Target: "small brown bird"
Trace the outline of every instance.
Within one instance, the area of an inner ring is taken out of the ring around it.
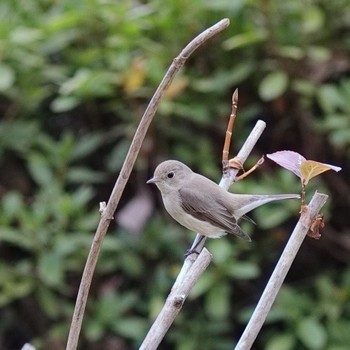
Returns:
[[[300,198],[299,194],[282,194],[266,195],[236,194],[228,192],[209,179],[192,171],[187,165],[175,160],[168,160],[159,164],[154,173],[154,177],[147,181],[148,184],[153,183],[157,186],[161,193],[164,205],[169,214],[179,223],[190,230],[197,232],[204,236],[212,238],[218,238],[228,234],[233,234],[245,240],[250,241],[250,237],[242,231],[238,224],[238,220],[250,211],[262,205],[272,201],[286,199]]]

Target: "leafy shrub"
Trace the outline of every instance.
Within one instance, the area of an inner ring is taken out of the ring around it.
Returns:
[[[195,54],[166,93],[121,204],[127,203],[143,187],[149,171],[163,158],[178,158],[213,179],[220,178],[220,157],[232,91],[238,86],[240,90],[239,117],[236,123],[233,143],[236,151],[258,118],[266,119],[268,127],[251,158],[251,163],[262,154],[286,148],[298,151],[308,158],[345,165],[349,162],[348,102],[349,42],[346,31],[349,12],[346,0],[305,2],[255,1],[152,1],[137,3],[128,0],[113,2],[97,0],[56,2],[31,0],[23,2],[5,0],[0,3],[0,202],[0,304],[2,316],[0,323],[0,348],[19,349],[25,341],[33,341],[38,349],[60,349],[64,347],[80,277],[98,219],[98,202],[107,200],[142,112],[171,61],[194,35],[223,17],[230,17],[231,27]],[[104,244],[91,292],[81,340],[84,349],[136,348],[168,291],[191,235],[160,214],[152,217],[140,234],[132,235],[113,224]],[[241,332],[244,323],[242,314],[248,305],[253,305],[295,219],[296,205],[287,203],[277,208],[265,207],[253,214],[259,226],[246,225],[253,234],[254,242],[250,245],[228,238],[207,243],[215,255],[215,262],[203,277],[164,343],[162,348],[184,349],[203,348],[228,349]],[[348,312],[344,297],[348,292],[347,250],[328,232],[346,233],[348,208],[346,180],[335,176],[315,185],[333,196],[322,245],[306,242],[308,254],[302,253],[290,275],[294,277],[279,298],[266,331],[257,342],[257,348],[320,349],[338,350],[347,348]],[[294,192],[300,190],[297,180],[267,163],[262,170],[232,188],[238,192]],[[308,289],[301,286],[302,281],[308,281]]]

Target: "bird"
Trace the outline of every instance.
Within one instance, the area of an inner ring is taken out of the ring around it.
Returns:
[[[244,232],[237,222],[247,213],[256,208],[272,201],[288,199],[295,199],[300,198],[300,194],[271,194],[267,195],[255,194],[239,194],[228,192],[217,184],[208,178],[192,171],[190,167],[177,160],[168,160],[161,163],[156,167],[153,177],[147,181],[147,184],[155,184],[160,191],[165,208],[172,218],[180,224],[190,230],[210,238],[219,238],[228,234],[234,235],[247,241],[251,241],[249,235]]]

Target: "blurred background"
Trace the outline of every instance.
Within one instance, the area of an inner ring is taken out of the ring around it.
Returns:
[[[99,201],[107,201],[141,116],[172,60],[195,35],[225,17],[230,18],[231,26],[194,53],[167,92],[152,124],[113,222],[105,239],[92,286],[80,340],[80,349],[130,350],[138,347],[159,310],[183,262],[183,255],[195,236],[176,223],[164,211],[159,194],[154,187],[145,185],[157,164],[164,159],[178,159],[215,181],[221,178],[221,153],[234,89],[239,87],[239,108],[232,141],[232,156],[237,152],[258,119],[265,120],[267,127],[245,167],[251,166],[264,154],[286,149],[297,151],[305,158],[342,166],[341,173],[329,172],[311,181],[307,190],[308,200],[316,189],[330,196],[324,211],[326,223],[321,240],[306,239],[254,347],[259,350],[347,350],[350,343],[350,241],[348,217],[350,210],[350,32],[350,4],[348,0],[281,1],[277,0],[153,0],[74,0],[1,0],[0,8],[0,350],[18,350],[29,340],[39,349],[63,349],[65,345],[81,275],[99,218]],[[252,236],[253,242],[248,243],[232,237],[206,241],[214,257],[213,262],[194,289],[159,349],[181,350],[220,350],[233,349],[298,218],[299,202],[286,201],[277,205],[269,204],[250,215],[258,225],[242,221],[243,229]],[[232,186],[231,190],[241,193],[300,193],[300,179],[267,159],[265,164],[245,180]]]

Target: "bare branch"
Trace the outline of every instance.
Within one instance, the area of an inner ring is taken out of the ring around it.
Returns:
[[[328,197],[327,195],[316,192],[310,202],[309,206],[304,207],[301,213],[301,216],[283,252],[271,276],[259,301],[247,326],[235,348],[235,350],[250,350],[274,302],[284,280],[305,237],[308,232],[313,220],[317,215],[325,203]]]
[[[211,38],[226,28],[229,24],[229,19],[223,19],[194,38],[181,52],[173,61],[151,100],[143,115],[139,125],[136,131],[127,155],[106,207],[101,214],[101,218],[94,237],[86,263],[79,289],[68,338],[66,350],[76,350],[82,323],[90,287],[95,268],[103,241],[110,223],[112,219],[132,170],[146,133],[160,102],[161,98],[166,90],[173,80],[176,74],[184,64],[185,62],[193,52]]]
[[[139,350],[152,350],[156,349],[160,343],[179,312],[189,293],[201,275],[210,263],[212,258],[211,254],[204,248],[198,257],[183,281],[183,283],[181,284],[174,285],[161,311],[140,347]]]

